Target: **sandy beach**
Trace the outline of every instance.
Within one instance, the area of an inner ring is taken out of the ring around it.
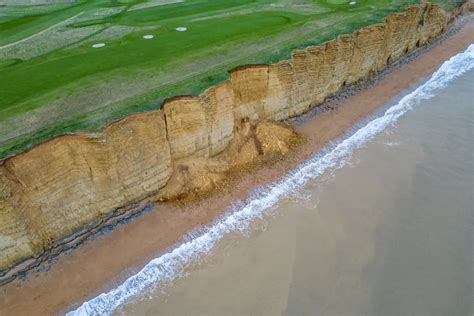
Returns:
[[[82,245],[68,254],[59,256],[54,263],[41,269],[45,271],[27,273],[25,280],[17,280],[0,288],[0,315],[47,315],[59,313],[76,308],[84,301],[118,284],[138,270],[149,261],[170,249],[180,241],[186,233],[194,228],[207,225],[226,212],[233,201],[245,200],[253,189],[264,184],[274,181],[311,156],[332,140],[341,136],[356,123],[370,115],[385,105],[392,99],[418,83],[435,71],[439,65],[452,56],[466,49],[474,40],[474,20],[472,16],[461,21],[458,29],[454,29],[428,47],[420,49],[383,72],[375,78],[356,87],[350,87],[324,104],[322,108],[329,110],[323,112],[316,110],[295,121],[295,127],[307,140],[298,151],[291,154],[285,159],[268,166],[263,166],[251,173],[238,176],[232,184],[213,194],[203,201],[182,205],[163,203],[157,203],[151,211],[145,213],[126,225],[119,225],[112,231]]]

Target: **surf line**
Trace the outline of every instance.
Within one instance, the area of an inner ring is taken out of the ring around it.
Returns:
[[[179,277],[188,265],[192,262],[207,255],[221,239],[229,233],[239,231],[243,232],[247,231],[254,220],[262,217],[283,198],[295,193],[311,180],[320,176],[329,169],[341,168],[350,158],[354,150],[360,148],[389,126],[394,124],[403,115],[412,109],[422,101],[432,98],[435,91],[446,87],[448,83],[470,70],[474,68],[474,44],[470,44],[466,51],[458,54],[442,64],[438,70],[423,84],[413,91],[405,96],[396,104],[386,110],[381,116],[369,121],[348,136],[335,142],[290,172],[278,181],[255,190],[245,202],[235,205],[226,216],[216,221],[192,239],[183,243],[171,251],[150,261],[141,271],[131,276],[120,285],[106,293],[101,294],[90,300],[83,303],[78,309],[65,314],[69,316],[88,315],[111,315],[114,310],[131,298],[154,286],[172,281]]]

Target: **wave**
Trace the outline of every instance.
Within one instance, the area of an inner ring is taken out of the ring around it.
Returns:
[[[149,262],[141,271],[130,277],[117,287],[90,300],[85,302],[77,309],[68,313],[67,316],[90,315],[110,315],[118,307],[132,297],[142,292],[151,286],[171,281],[177,278],[191,262],[206,256],[225,235],[231,232],[248,230],[252,222],[256,219],[261,218],[284,197],[294,194],[309,181],[320,176],[329,169],[339,168],[345,165],[354,150],[361,147],[387,127],[394,124],[399,118],[423,100],[431,99],[434,91],[446,87],[448,83],[474,67],[474,43],[466,51],[455,56],[448,60],[432,75],[428,81],[404,97],[395,105],[386,110],[383,115],[366,123],[351,134],[327,147],[324,151],[308,160],[277,182],[254,191],[247,201],[233,206],[229,214],[202,231],[190,240],[181,244],[173,250]]]

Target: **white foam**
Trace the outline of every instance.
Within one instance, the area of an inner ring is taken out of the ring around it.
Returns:
[[[387,142],[383,142],[383,144],[390,147],[399,146],[400,146],[400,142],[395,142],[385,141]]]
[[[187,28],[185,27],[178,27],[177,26],[176,31],[182,32],[187,31]]]
[[[153,39],[154,37],[155,36],[148,34],[150,35],[144,35],[143,38],[146,39]]]
[[[92,47],[95,48],[100,48],[106,46],[106,44],[104,43],[95,43],[97,44],[93,44]]]
[[[140,271],[129,278],[119,286],[84,303],[76,310],[66,315],[109,315],[119,306],[130,298],[155,285],[176,279],[191,262],[207,255],[221,238],[230,232],[247,230],[254,219],[261,218],[282,198],[295,193],[309,181],[321,175],[329,169],[342,167],[348,160],[354,150],[361,147],[388,126],[395,123],[397,119],[423,100],[431,98],[433,91],[444,87],[451,81],[470,69],[474,68],[474,43],[464,53],[460,53],[444,63],[431,77],[426,83],[401,99],[399,103],[391,107],[380,117],[373,119],[357,130],[350,136],[336,143],[321,154],[316,155],[276,183],[262,188],[254,192],[248,200],[240,205],[235,206],[230,214],[206,229],[189,241],[182,244],[174,250],[151,261]]]

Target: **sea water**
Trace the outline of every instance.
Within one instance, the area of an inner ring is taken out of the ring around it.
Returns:
[[[278,182],[256,191],[249,200],[234,205],[229,214],[206,229],[193,233],[187,241],[169,253],[153,260],[139,272],[117,287],[86,302],[69,314],[172,315],[303,315],[472,315],[474,298],[474,205],[473,201],[474,181],[474,44],[468,50],[445,62],[436,73],[379,114],[357,125],[349,133],[303,164]]]

